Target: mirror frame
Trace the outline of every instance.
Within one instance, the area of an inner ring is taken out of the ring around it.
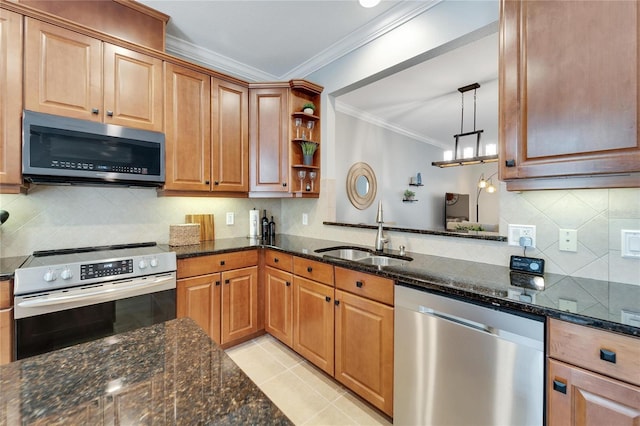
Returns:
[[[357,162],[351,166],[347,175],[346,184],[347,195],[351,204],[359,210],[363,210],[369,207],[373,202],[376,196],[377,190],[377,182],[374,171],[367,163],[361,162]],[[363,196],[359,195],[356,186],[357,180],[360,176],[364,176],[369,182],[369,190],[366,195]]]

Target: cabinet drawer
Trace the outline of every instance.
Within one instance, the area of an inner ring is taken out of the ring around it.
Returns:
[[[553,358],[640,386],[640,339],[632,337],[595,329],[550,318],[549,325],[549,335],[548,355]]]
[[[12,294],[12,287],[10,279],[5,281],[0,281],[0,309],[5,309],[10,307],[13,305]]]
[[[336,267],[335,270],[335,284],[336,288],[370,299],[390,305],[394,305],[394,284],[393,280],[388,279],[352,270]]]
[[[258,255],[257,250],[249,250],[247,251],[242,251],[195,257],[182,259],[178,259],[177,266],[177,275],[178,279],[183,278],[190,277],[252,266],[258,265]]]
[[[273,250],[266,250],[265,255],[265,265],[273,267],[285,271],[290,272],[292,271],[293,257],[294,256]]]
[[[333,266],[328,264],[299,257],[293,257],[293,270],[294,274],[303,277],[329,285],[334,286],[334,273]]]

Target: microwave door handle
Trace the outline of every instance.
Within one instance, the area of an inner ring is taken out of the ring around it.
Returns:
[[[49,306],[67,303],[80,300],[95,301],[116,295],[120,296],[125,295],[130,292],[139,290],[148,287],[152,287],[174,281],[174,276],[167,277],[159,277],[152,281],[145,281],[135,282],[122,288],[110,289],[109,288],[96,291],[84,291],[74,294],[60,296],[56,296],[48,298],[36,298],[29,300],[24,300],[18,303],[17,306],[24,308]]]

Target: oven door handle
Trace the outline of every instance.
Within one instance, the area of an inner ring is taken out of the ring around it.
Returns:
[[[49,306],[68,303],[81,300],[84,301],[99,301],[106,298],[112,299],[115,296],[126,296],[127,293],[136,292],[144,288],[157,286],[168,283],[175,280],[174,275],[159,277],[151,281],[145,280],[138,282],[133,281],[132,283],[120,288],[108,288],[97,291],[91,291],[81,290],[74,294],[68,294],[60,296],[46,297],[39,297],[28,300],[22,300],[15,305],[22,308],[29,308]]]

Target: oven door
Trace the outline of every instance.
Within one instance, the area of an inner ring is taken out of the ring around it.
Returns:
[[[15,296],[15,317],[16,359],[21,359],[77,344],[155,324],[176,318],[176,283],[175,272],[170,273],[111,282],[25,296]]]

